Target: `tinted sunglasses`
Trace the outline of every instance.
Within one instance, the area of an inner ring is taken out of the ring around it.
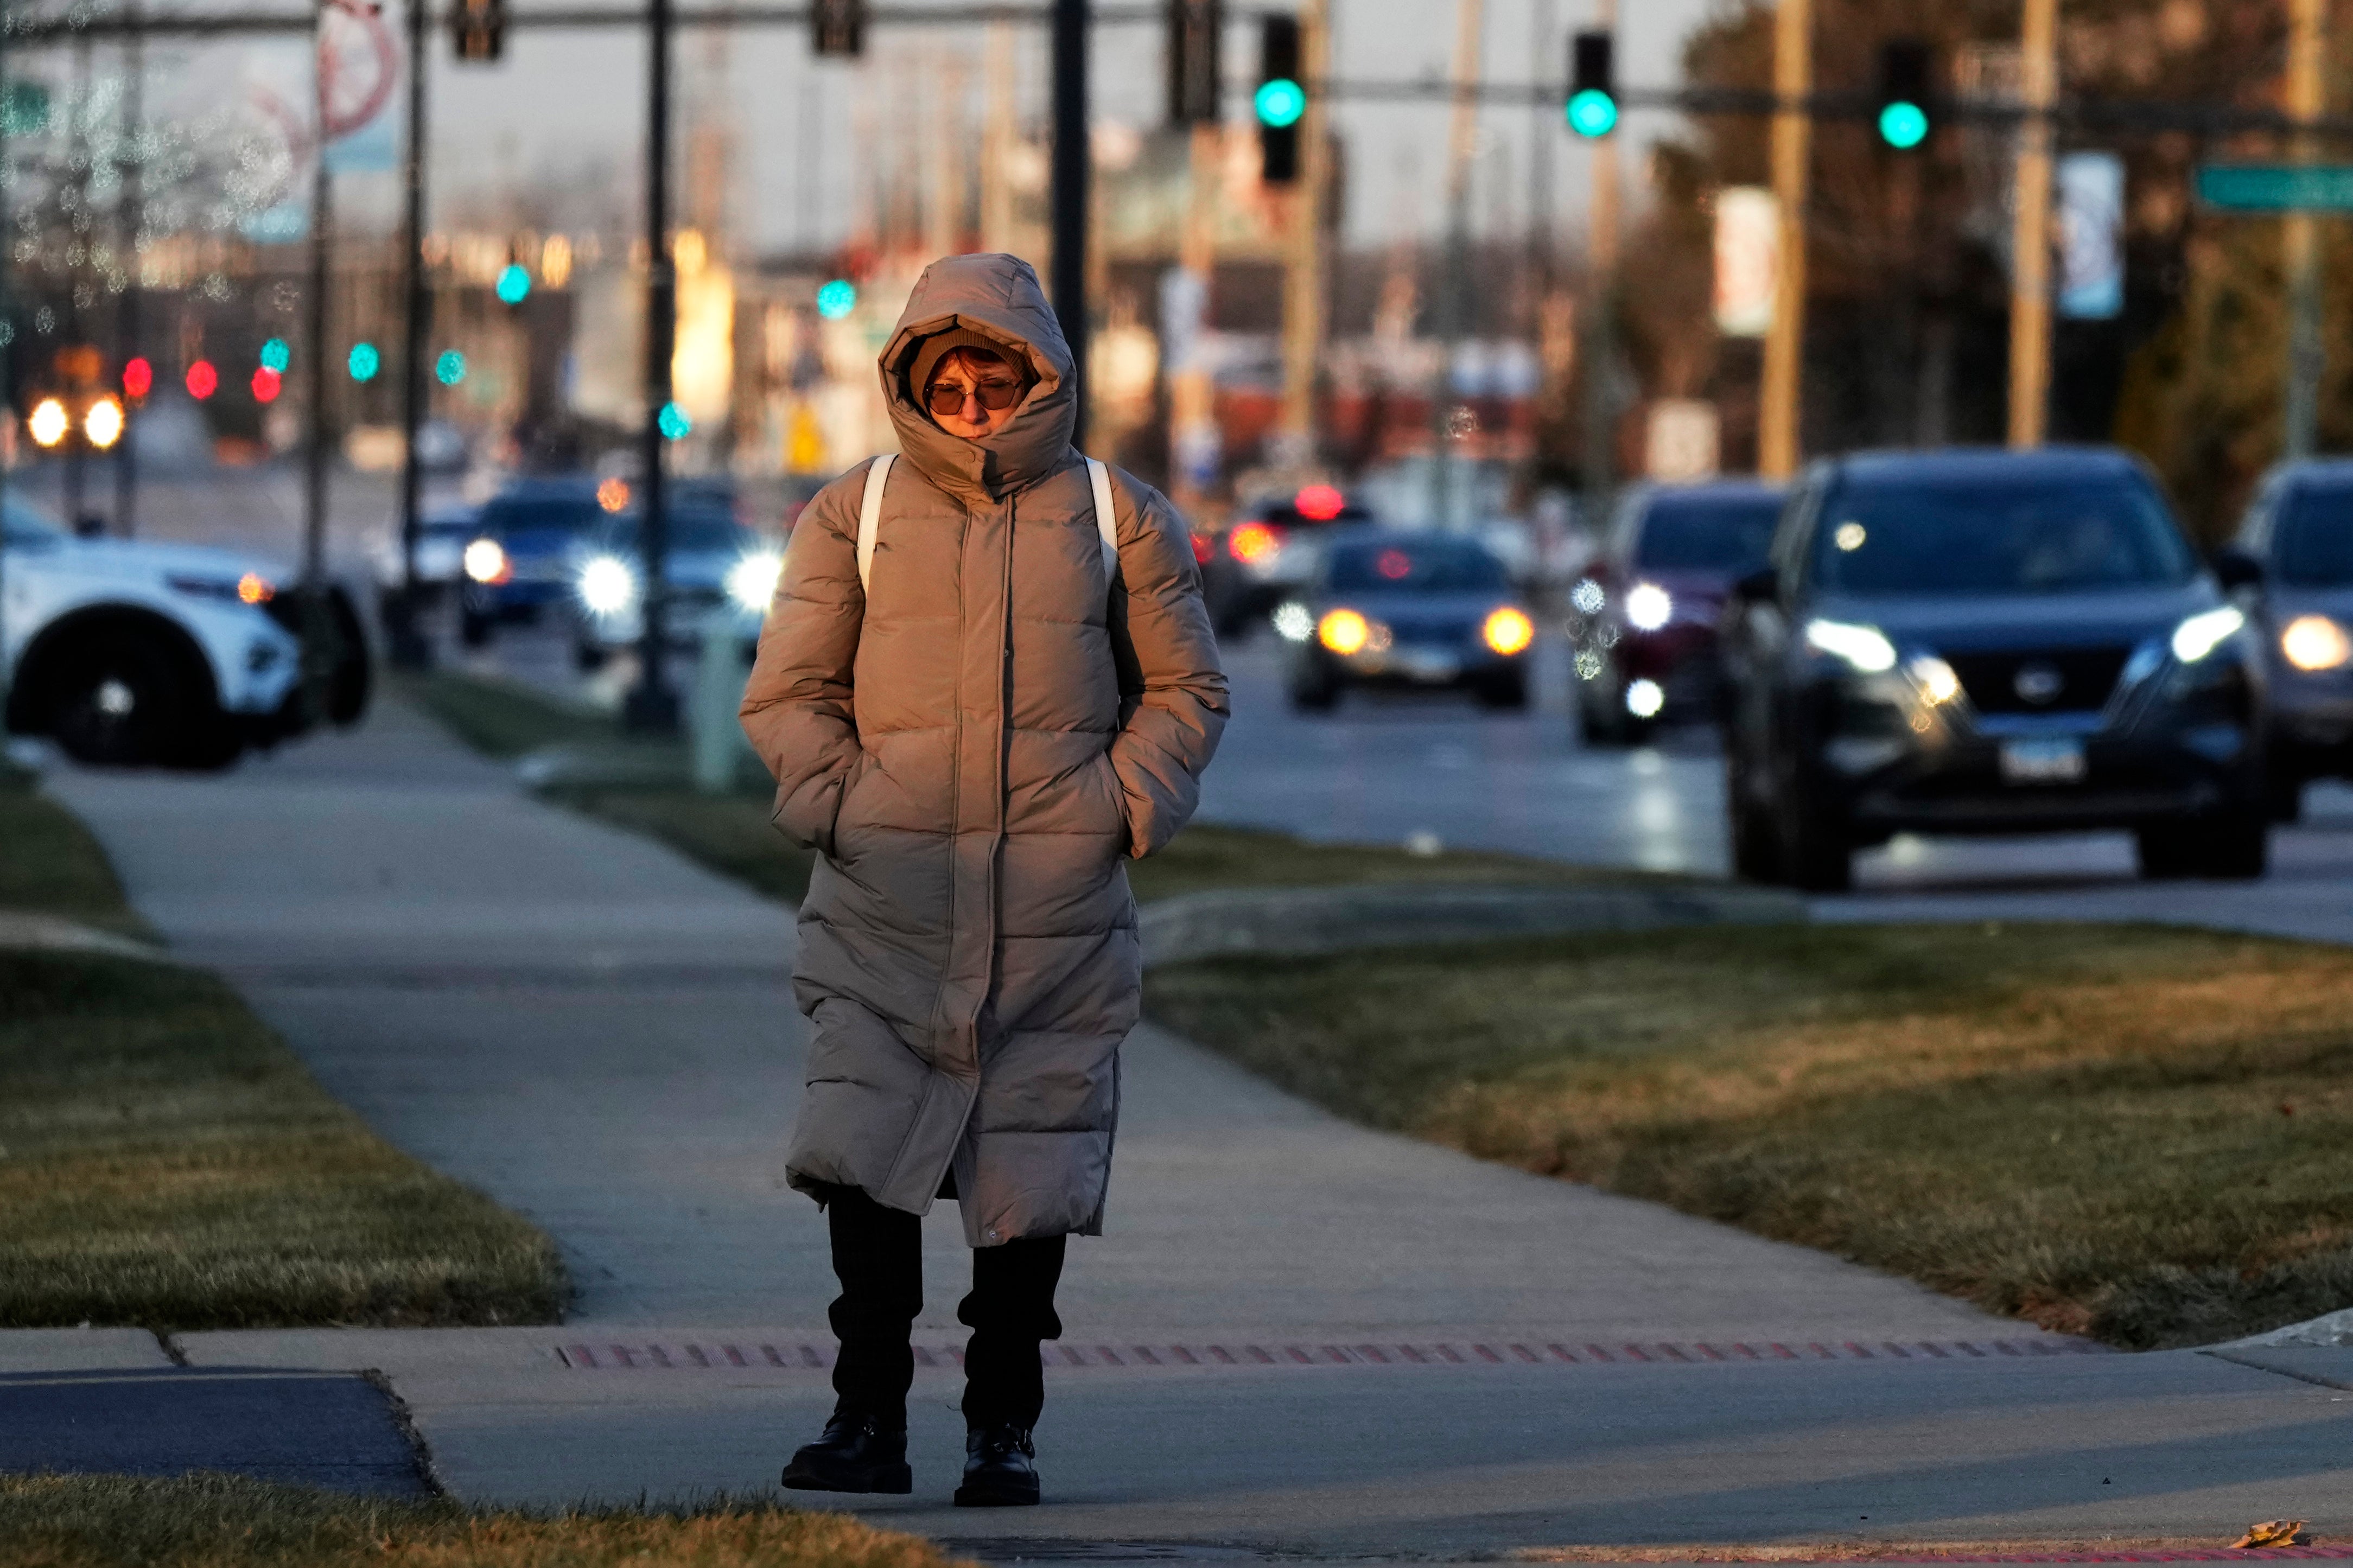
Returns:
[[[984,409],[993,412],[1005,410],[1018,402],[1026,390],[1024,384],[1017,380],[990,380],[978,383],[969,390],[976,397]],[[952,416],[961,412],[967,394],[966,388],[947,383],[933,384],[924,398],[930,410],[934,416]]]

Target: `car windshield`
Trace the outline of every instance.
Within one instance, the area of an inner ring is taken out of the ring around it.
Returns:
[[[1329,585],[1335,592],[1457,592],[1503,590],[1509,584],[1501,561],[1483,547],[1468,542],[1436,540],[1350,544],[1333,551],[1329,571]]]
[[[1779,498],[1770,494],[1733,496],[1666,494],[1653,499],[1643,515],[1633,563],[1638,567],[1656,571],[1710,571],[1737,577],[1763,566],[1780,509]]]
[[[671,515],[667,521],[668,549],[677,552],[710,552],[744,549],[753,542],[753,535],[731,516],[722,513]],[[633,519],[599,534],[600,546],[617,552],[636,552],[641,548],[638,525]]]
[[[481,523],[484,531],[510,539],[521,534],[549,532],[573,533],[586,530],[607,515],[591,496],[575,499],[537,499],[509,498],[492,501],[485,509]]]
[[[2290,586],[2331,587],[2353,585],[2353,486],[2302,486],[2292,491],[2279,517],[2273,552],[2278,580]]]
[[[1993,478],[1849,480],[1826,497],[1814,541],[1814,574],[1822,589],[1867,595],[1978,595],[2052,594],[2177,584],[2191,575],[2195,561],[2158,497],[2137,477],[2090,476],[2070,479]]]
[[[5,520],[5,534],[8,542],[26,544],[47,542],[61,537],[63,531],[57,522],[27,503],[10,498],[0,503],[0,520]]]

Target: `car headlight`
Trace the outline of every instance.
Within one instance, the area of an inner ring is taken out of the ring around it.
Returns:
[[[1314,635],[1316,623],[1312,612],[1306,606],[1296,602],[1286,602],[1279,606],[1272,615],[1271,623],[1278,635],[1289,642],[1304,643]]]
[[[1808,622],[1803,635],[1808,647],[1838,658],[1862,673],[1883,673],[1894,668],[1897,653],[1889,639],[1875,626],[1818,618]]]
[[[2170,637],[2170,647],[2177,659],[2187,665],[2204,659],[2243,627],[2246,619],[2240,609],[2228,605],[2189,616],[2177,626]]]
[[[504,583],[512,578],[512,567],[505,552],[496,540],[478,537],[466,545],[461,557],[462,569],[470,579],[486,585]]]
[[[1640,583],[1628,591],[1624,599],[1624,616],[1627,623],[1641,631],[1656,631],[1667,625],[1672,616],[1672,600],[1667,591],[1654,584]]]
[[[1529,617],[1516,607],[1506,605],[1493,610],[1485,619],[1482,630],[1482,640],[1493,652],[1506,657],[1517,655],[1526,649],[1534,640],[1535,627]]]
[[[782,556],[776,552],[762,551],[745,554],[728,572],[726,585],[729,595],[738,605],[750,610],[765,611],[773,600],[783,564]]]
[[[1945,659],[1933,655],[1922,655],[1909,660],[1905,667],[1930,704],[1941,706],[1957,699],[1961,693],[1962,686],[1957,672]]]
[[[2353,640],[2335,619],[2316,614],[2298,616],[2283,628],[2280,638],[2281,652],[2290,664],[2301,671],[2316,672],[2339,668],[2353,659]]]
[[[1371,625],[1364,616],[1352,609],[1340,608],[1328,611],[1317,625],[1317,637],[1323,647],[1334,653],[1345,656],[1353,655],[1362,650],[1371,639]]]
[[[638,596],[636,575],[627,563],[610,555],[597,555],[586,562],[579,571],[576,586],[581,602],[592,612],[600,615],[616,615],[630,608]]]

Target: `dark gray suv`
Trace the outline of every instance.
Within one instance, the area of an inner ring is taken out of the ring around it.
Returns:
[[[2129,456],[2105,449],[2058,448],[2029,453],[1975,450],[1858,454],[1813,465],[1794,490],[1774,534],[1770,566],[1740,584],[1725,631],[1729,824],[1736,868],[1745,877],[1829,891],[1850,884],[1853,852],[1901,832],[1996,834],[2123,828],[2135,832],[2145,876],[2260,877],[2268,850],[2262,739],[2263,670],[2245,618],[2186,542],[2152,478]]]
[[[2329,459],[2284,464],[2266,478],[2243,519],[2233,546],[2216,562],[2255,626],[2268,668],[2268,767],[2274,816],[2291,821],[2300,814],[2303,787],[2315,777],[2353,777],[2353,460]]]

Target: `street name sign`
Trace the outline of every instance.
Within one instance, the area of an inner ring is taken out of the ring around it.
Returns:
[[[2353,211],[2353,165],[2291,164],[2208,164],[2196,171],[2198,195],[2210,206],[2244,212]]]

